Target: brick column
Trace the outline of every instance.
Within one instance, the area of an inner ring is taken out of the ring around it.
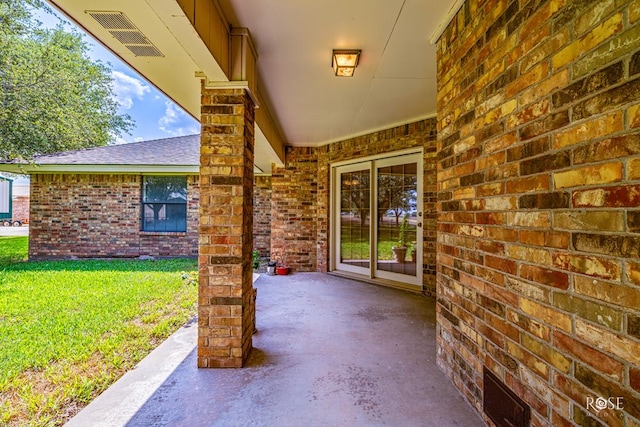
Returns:
[[[254,314],[251,257],[252,247],[253,209],[252,204],[254,149],[254,104],[245,89],[210,89],[203,85],[201,103],[201,140],[199,254],[198,367],[242,367],[252,347],[253,318]]]

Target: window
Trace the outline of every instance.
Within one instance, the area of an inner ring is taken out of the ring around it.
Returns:
[[[187,183],[186,176],[144,176],[143,181],[142,222],[142,231],[168,232],[185,232],[187,228]]]

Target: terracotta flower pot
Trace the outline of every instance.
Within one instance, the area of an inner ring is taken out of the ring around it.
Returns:
[[[405,262],[406,255],[407,251],[407,247],[401,246],[393,246],[392,249],[394,257],[395,262],[404,264]]]
[[[277,275],[285,275],[289,274],[290,268],[287,266],[278,266],[280,267],[276,267],[276,271]]]

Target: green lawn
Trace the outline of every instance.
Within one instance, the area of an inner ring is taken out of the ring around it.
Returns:
[[[28,245],[28,237],[0,237],[0,270],[10,264],[19,261],[23,261],[27,259]]]
[[[100,260],[37,262],[16,262],[26,258],[27,237],[0,238],[0,425],[60,425],[145,356],[170,334],[195,315],[197,287],[182,278],[184,272],[194,274],[197,267],[193,259],[180,259],[150,261],[128,260]]]
[[[340,244],[341,252],[344,259],[358,260],[369,259],[370,255],[369,228],[365,227],[361,229],[351,226],[349,227],[342,227],[341,231],[342,239]],[[398,235],[398,227],[388,226],[379,227],[378,233],[377,260],[393,260],[393,255],[392,247],[397,245]],[[409,225],[407,235],[410,242],[416,241],[416,227],[413,225]]]

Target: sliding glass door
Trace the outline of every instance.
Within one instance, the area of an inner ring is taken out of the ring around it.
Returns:
[[[422,154],[416,153],[377,159],[355,164],[336,167],[334,178],[334,205],[335,209],[334,222],[334,265],[336,270],[361,274],[373,279],[384,279],[405,284],[421,286],[422,282],[421,262],[422,254]]]

